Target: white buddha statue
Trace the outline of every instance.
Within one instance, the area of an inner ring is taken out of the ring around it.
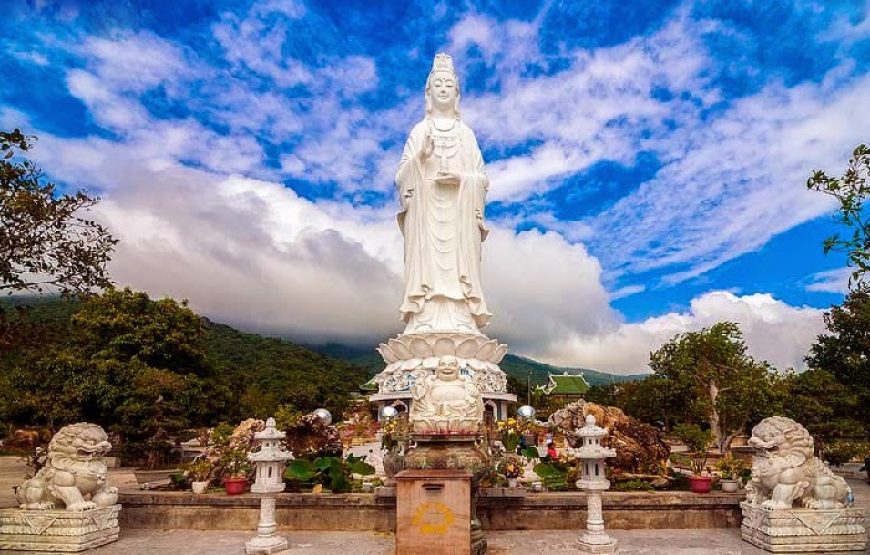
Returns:
[[[460,375],[459,361],[456,357],[447,355],[440,358],[435,375],[429,375],[412,388],[413,400],[409,416],[413,432],[423,434],[446,433],[469,434],[476,433],[483,419],[484,408],[480,392],[473,380]]]
[[[481,287],[481,244],[488,232],[484,222],[484,206],[488,182],[482,157],[473,131],[461,121],[459,111],[460,85],[450,56],[438,53],[427,81],[425,93],[426,117],[413,128],[406,142],[396,179],[401,205],[398,222],[404,236],[405,268],[405,291],[401,311],[406,325],[405,334],[438,331],[479,333],[490,317]]]

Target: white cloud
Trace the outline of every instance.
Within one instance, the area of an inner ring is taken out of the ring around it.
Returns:
[[[740,296],[724,291],[712,291],[694,298],[687,312],[672,312],[637,323],[624,323],[614,331],[589,335],[576,335],[553,346],[550,351],[535,353],[541,358],[557,364],[586,367],[619,373],[636,373],[648,371],[649,354],[678,334],[690,331],[696,331],[722,321],[730,321],[738,324],[743,333],[750,355],[759,360],[765,360],[780,369],[791,367],[801,370],[805,368],[803,358],[816,338],[824,329],[823,310],[809,307],[795,307],[778,300],[766,293]]]
[[[512,148],[512,155],[490,161],[491,199],[518,203],[560,186],[563,180],[605,160],[631,166],[638,151],[652,151],[664,165],[657,174],[608,209],[580,223],[581,230],[571,231],[569,222],[552,221],[550,227],[575,240],[589,238],[594,252],[599,252],[608,275],[616,279],[654,270],[665,274],[658,285],[673,285],[698,276],[748,252],[759,249],[772,237],[831,209],[829,201],[801,187],[813,167],[840,168],[870,122],[870,76],[857,74],[855,61],[844,59],[821,80],[786,87],[774,79],[755,94],[726,103],[710,77],[721,70],[720,63],[710,57],[699,37],[735,32],[721,21],[693,20],[688,9],[681,9],[650,38],[635,37],[615,46],[571,51],[569,66],[551,74],[523,71],[531,66],[546,70],[550,60],[539,52],[535,41],[511,41],[506,30],[514,21],[499,23],[474,13],[460,20],[450,33],[451,45],[461,53],[480,47],[499,92],[464,98],[464,112],[487,149]],[[539,211],[519,208],[531,222],[544,223],[549,216]],[[524,54],[499,54],[499,48],[511,46]],[[526,26],[535,37],[535,23]],[[653,95],[656,90],[668,91],[664,96]]]
[[[192,77],[189,72],[190,64],[180,47],[173,43],[147,32],[119,33],[111,37],[103,37],[89,36],[77,51],[88,59],[90,69],[111,88],[126,92],[141,93],[163,84],[171,85],[180,78],[187,79]]]
[[[504,22],[498,33],[509,53],[496,59],[493,65],[494,76],[502,83],[498,92],[466,98],[463,109],[472,125],[489,148],[521,145],[535,140],[541,145],[524,152],[491,163],[493,199],[518,201],[558,186],[559,178],[577,173],[604,159],[632,165],[638,144],[649,129],[662,127],[666,119],[676,117],[699,100],[702,108],[719,98],[715,93],[703,92],[705,80],[698,75],[709,64],[685,20],[679,17],[649,39],[635,38],[617,46],[578,50],[570,54],[570,65],[565,69],[545,76],[523,77],[528,65],[546,69],[549,61],[538,53],[534,24],[526,25],[524,32],[531,40],[513,41],[506,31],[521,24],[513,21]],[[658,100],[650,94],[655,87],[666,87],[676,93],[672,100]],[[477,19],[463,19],[454,29],[482,25]],[[678,93],[692,90],[693,98],[684,101]],[[457,41],[457,47],[468,47],[472,40]]]
[[[540,349],[567,335],[599,333],[614,326],[618,320],[618,314],[610,308],[608,294],[601,282],[601,268],[599,262],[581,244],[571,244],[554,231],[544,234],[534,230],[516,234],[505,228],[495,228],[484,245],[483,261],[484,283],[490,309],[494,314],[492,326],[486,332],[508,342],[521,353]]]
[[[489,333],[510,343],[513,351],[557,363],[628,372],[644,369],[650,352],[677,333],[731,319],[742,325],[752,354],[780,366],[801,366],[801,358],[821,326],[820,310],[788,306],[768,295],[738,295],[718,290],[693,299],[691,309],[625,325],[608,302],[642,291],[648,285],[633,283],[607,293],[601,272],[628,277],[652,270],[668,272],[666,285],[692,278],[765,243],[771,237],[830,208],[823,199],[800,188],[809,165],[837,169],[861,132],[870,127],[870,77],[854,78],[859,66],[846,60],[821,81],[788,87],[773,81],[756,94],[728,104],[709,80],[716,68],[698,39],[720,24],[692,20],[684,8],[650,37],[635,37],[615,46],[559,52],[557,72],[537,45],[540,20],[497,22],[481,14],[466,14],[447,35],[447,45],[462,73],[472,48],[481,55],[493,93],[463,94],[463,113],[488,151],[507,153],[489,160],[490,200],[517,201],[517,212],[496,223],[484,249],[484,281],[494,319]],[[191,299],[193,307],[214,319],[252,330],[303,337],[375,342],[397,331],[402,255],[392,207],[369,207],[348,201],[309,201],[275,181],[283,176],[336,185],[342,193],[388,192],[406,130],[422,115],[422,84],[394,106],[375,110],[362,99],[379,85],[379,69],[370,57],[353,56],[308,60],[292,58],[285,47],[305,9],[300,2],[258,2],[240,16],[227,12],[211,27],[225,60],[209,65],[189,49],[148,33],[115,33],[103,38],[82,37],[81,46],[59,45],[82,58],[65,74],[68,90],[85,104],[93,121],[115,138],[62,139],[43,133],[34,157],[57,179],[103,192],[100,214],[122,240],[111,270],[118,281],[157,294]],[[549,206],[533,198],[603,159],[631,166],[640,149],[654,151],[664,165],[659,174],[599,216],[580,221],[559,221]],[[185,116],[169,115],[148,104],[147,93],[156,90],[183,105]],[[545,225],[551,232],[513,232],[523,220]],[[279,151],[280,170],[266,166],[265,144]],[[819,275],[807,288],[820,291],[838,276]],[[579,240],[602,252],[600,262]]]
[[[400,331],[398,308],[401,294],[402,243],[393,208],[378,209],[341,202],[311,202],[278,183],[193,169],[166,158],[142,156],[142,145],[110,143],[102,139],[63,139],[43,133],[36,155],[58,180],[95,183],[106,191],[96,213],[121,240],[109,271],[118,283],[157,294],[189,299],[193,308],[208,317],[250,330],[314,340],[327,339],[375,343]],[[484,286],[494,318],[488,333],[510,343],[519,352],[572,333],[596,333],[614,326],[618,315],[608,306],[609,297],[600,280],[601,267],[582,245],[569,243],[556,233],[524,232],[494,226],[483,250]]]
[[[870,102],[870,75],[828,90],[811,83],[789,89],[773,84],[754,96],[737,101],[731,109],[707,125],[698,122],[669,137],[659,139],[674,156],[656,177],[589,222],[596,229],[599,247],[606,243],[604,262],[609,271],[633,273],[666,268],[674,272],[664,280],[672,285],[703,273],[745,253],[761,248],[771,237],[831,210],[831,200],[802,186],[812,167],[840,168],[866,128],[870,128],[870,113],[862,108]]]
[[[616,300],[637,294],[646,291],[647,287],[641,284],[634,284],[621,287],[611,292],[610,296],[611,300]]]
[[[837,293],[844,294],[848,292],[848,283],[852,273],[852,268],[839,268],[831,270],[823,271],[812,274],[809,278],[809,283],[804,287],[808,291],[814,292]]]

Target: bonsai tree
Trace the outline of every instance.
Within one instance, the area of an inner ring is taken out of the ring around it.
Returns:
[[[239,446],[230,446],[223,450],[220,457],[219,464],[224,478],[243,478],[247,479],[254,469],[248,459],[248,450]]]
[[[683,443],[685,443],[689,450],[690,464],[692,472],[696,476],[701,476],[706,466],[707,458],[707,451],[713,442],[713,435],[710,430],[704,430],[694,424],[681,424],[674,427],[674,431]]]
[[[729,453],[716,462],[716,467],[720,472],[723,479],[735,480],[740,479],[742,472],[747,469],[747,465],[743,460],[736,458],[730,453]]]
[[[200,456],[184,465],[183,469],[191,482],[202,482],[211,480],[215,465],[205,456]]]

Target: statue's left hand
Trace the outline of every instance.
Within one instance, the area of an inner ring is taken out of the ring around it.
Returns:
[[[439,171],[434,180],[438,185],[449,186],[458,186],[461,180],[461,176],[455,172],[443,172]]]

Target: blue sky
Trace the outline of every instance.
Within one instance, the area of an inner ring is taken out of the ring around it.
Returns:
[[[69,188],[85,187],[104,197],[98,213],[123,241],[111,271],[118,281],[153,293],[188,298],[197,310],[248,329],[303,338],[374,342],[395,331],[401,263],[392,179],[407,132],[422,115],[422,87],[436,51],[454,55],[462,84],[462,113],[481,143],[491,180],[487,215],[496,231],[484,250],[485,281],[496,315],[490,334],[509,340],[516,351],[552,361],[628,372],[643,369],[647,352],[669,336],[725,318],[739,321],[755,354],[782,366],[797,365],[821,323],[821,310],[843,299],[844,258],[821,253],[821,240],[835,230],[830,201],[803,189],[807,175],[817,166],[841,172],[854,145],[868,140],[870,95],[870,26],[867,2],[435,2],[396,3],[283,1],[12,2],[0,24],[0,125],[21,127],[41,137],[34,155],[51,177]]]

